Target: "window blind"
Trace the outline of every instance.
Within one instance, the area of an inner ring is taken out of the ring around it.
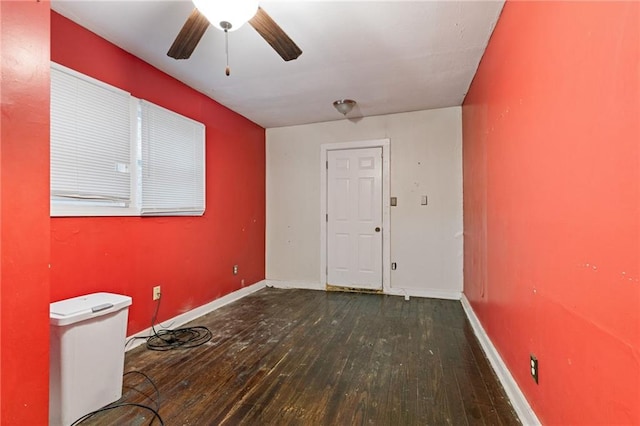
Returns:
[[[205,207],[205,125],[145,101],[140,101],[141,151],[140,181],[141,199],[141,214],[156,214],[186,215],[203,214]]]
[[[72,71],[57,65],[52,65],[51,76],[51,193],[52,201],[68,202],[81,201],[86,204],[89,200],[96,205],[128,206],[131,200],[131,140],[130,95],[126,92],[86,77],[80,78]]]

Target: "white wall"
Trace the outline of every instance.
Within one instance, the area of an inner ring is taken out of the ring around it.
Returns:
[[[391,293],[450,298],[458,298],[462,290],[462,158],[461,107],[414,112],[364,118],[356,122],[346,120],[280,128],[266,129],[267,212],[266,241],[266,279],[293,286],[323,288],[324,284],[320,282],[320,144],[390,138],[391,193],[385,196],[398,196],[398,207],[391,207],[391,261],[397,263],[398,269],[391,272]],[[420,206],[421,195],[428,195],[428,206]]]

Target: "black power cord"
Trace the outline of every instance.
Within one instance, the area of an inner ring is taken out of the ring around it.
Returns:
[[[206,343],[212,339],[212,333],[207,327],[201,326],[188,327],[173,329],[161,329],[157,331],[155,325],[160,305],[161,299],[159,297],[154,314],[151,321],[151,327],[153,334],[149,336],[143,336],[133,337],[125,344],[125,348],[133,339],[145,339],[147,349],[158,351],[166,351],[176,349],[188,349],[200,346]]]
[[[146,339],[146,347],[151,350],[160,351],[164,351],[176,349],[188,349],[200,346],[204,344],[212,339],[212,332],[206,327],[202,326],[188,327],[173,329],[164,329],[156,330],[155,325],[160,305],[161,298],[159,298],[151,322],[152,335],[133,337],[125,343],[125,348],[132,341],[136,339]],[[133,370],[124,374],[123,377],[132,374],[140,374],[151,384],[154,389],[157,396],[155,408],[143,404],[128,402],[122,402],[122,398],[99,409],[85,415],[73,422],[70,426],[76,426],[96,415],[103,412],[119,408],[132,406],[141,408],[152,412],[153,416],[149,425],[153,424],[156,418],[159,420],[161,426],[163,426],[164,422],[159,413],[160,405],[159,406],[160,393],[154,382],[145,374],[141,372]]]
[[[151,378],[145,374],[141,372],[133,370],[125,373],[122,377],[132,374],[137,374],[141,375],[151,384],[155,391],[157,398],[155,402],[156,409],[147,405],[129,402],[123,402],[123,397],[118,400],[99,409],[86,414],[72,423],[71,426],[76,426],[84,422],[100,413],[124,407],[138,407],[149,411],[153,413],[153,417],[148,425],[152,425],[156,418],[157,418],[161,426],[164,426],[164,422],[159,413],[160,405],[159,403],[160,399],[160,393],[157,387]],[[145,394],[139,391],[138,392],[144,395]]]
[[[171,330],[161,330],[157,332],[154,328],[154,335],[149,337],[146,344],[148,349],[158,351],[164,351],[176,349],[188,349],[200,346],[211,340],[212,334],[208,328],[201,326],[181,328]]]

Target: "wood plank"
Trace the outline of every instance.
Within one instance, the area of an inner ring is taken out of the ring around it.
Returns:
[[[192,324],[208,326],[214,335],[211,342],[194,349],[155,353],[140,347],[126,354],[125,371],[137,370],[149,375],[160,390],[160,413],[167,425],[192,424],[238,425],[271,424],[356,424],[461,425],[468,424],[515,425],[519,422],[467,322],[459,302],[429,299],[396,297],[383,295],[273,289],[269,287],[202,317]],[[99,414],[83,424],[149,424],[151,413],[140,409],[123,408]],[[152,405],[158,400],[151,385],[132,375],[125,378],[123,396],[126,401]]]

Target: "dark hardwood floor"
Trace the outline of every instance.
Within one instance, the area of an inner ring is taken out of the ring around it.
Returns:
[[[153,379],[160,393],[159,399],[151,386],[135,373],[124,377],[123,401],[157,406],[166,425],[404,425],[511,425],[519,422],[473,333],[459,302],[392,296],[267,288],[200,318],[192,324],[210,327],[214,337],[209,343],[193,349],[158,352],[140,347],[126,354],[125,371],[139,370]],[[153,415],[140,408],[119,408],[95,416],[82,425],[148,425]]]

